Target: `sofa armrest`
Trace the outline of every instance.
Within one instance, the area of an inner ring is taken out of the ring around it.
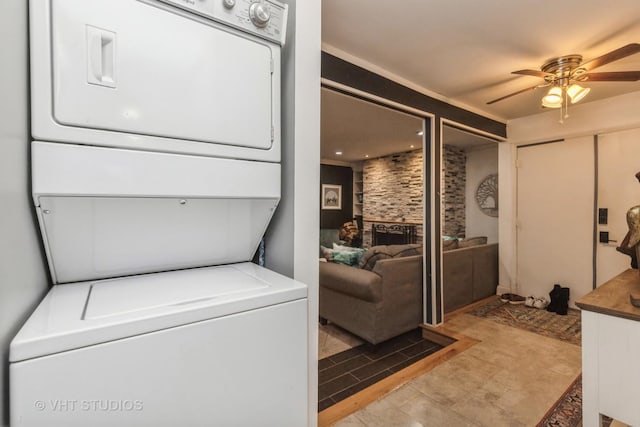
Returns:
[[[355,267],[346,266],[346,265],[327,262],[321,262],[319,266],[319,286],[327,288],[342,293],[347,294],[366,301],[375,302],[381,301],[382,293],[382,278],[377,274],[373,272]]]
[[[394,300],[404,297],[410,296],[411,298],[417,295],[421,299],[423,276],[423,259],[422,255],[411,256],[379,260],[374,267],[373,272],[382,277],[382,292],[386,303],[387,298]]]
[[[382,275],[382,301],[376,315],[376,321],[375,326],[376,330],[375,339],[379,342],[415,328],[422,322],[423,308],[423,255],[387,259],[378,261],[374,270]]]
[[[498,285],[499,270],[498,257],[498,243],[479,246],[478,250],[473,253],[473,297],[474,301],[496,294],[496,290]]]
[[[443,262],[442,275],[442,287],[444,307],[444,312],[447,313],[459,308],[467,305],[473,303],[473,255],[477,247],[467,247],[443,252],[442,258]]]

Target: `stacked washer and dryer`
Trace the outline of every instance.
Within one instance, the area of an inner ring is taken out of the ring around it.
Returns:
[[[30,22],[32,133],[32,192],[53,286],[10,345],[10,414],[12,426],[303,426],[307,419],[307,288],[302,284],[250,262],[280,200],[281,48],[286,38],[287,6],[275,0],[30,0]]]

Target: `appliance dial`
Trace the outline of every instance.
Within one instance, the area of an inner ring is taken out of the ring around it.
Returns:
[[[257,27],[262,28],[266,27],[271,17],[269,9],[263,3],[255,2],[251,4],[249,11],[250,18],[253,24]]]
[[[223,0],[223,4],[226,9],[231,9],[235,6],[236,2],[236,0]]]

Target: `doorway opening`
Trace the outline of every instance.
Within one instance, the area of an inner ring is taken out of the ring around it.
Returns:
[[[442,173],[441,177],[442,247],[442,285],[443,305],[445,314],[495,294],[498,284],[498,214],[499,204],[498,181],[498,141],[483,135],[445,123],[442,128]]]

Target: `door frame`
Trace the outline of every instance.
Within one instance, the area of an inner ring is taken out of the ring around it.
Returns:
[[[439,133],[439,148],[440,158],[439,162],[441,166],[437,173],[441,174],[443,162],[444,130],[445,126],[454,128],[495,141],[498,157],[497,164],[499,169],[500,161],[500,153],[499,144],[507,142],[507,138],[469,126],[446,118],[438,117]],[[440,274],[437,275],[437,288],[441,290],[439,298],[442,316],[441,324],[444,320],[444,285],[442,281],[443,257],[442,246],[442,237],[443,223],[441,222],[439,227],[435,230],[437,240],[436,241],[439,247],[438,254],[438,266]],[[439,211],[443,213],[444,203],[444,198],[438,189],[439,207]],[[437,181],[441,182],[442,177]],[[500,195],[500,187],[498,189]]]
[[[438,324],[434,322],[438,304],[436,300],[439,293],[436,284],[432,272],[436,270],[438,260],[433,254],[437,253],[433,232],[438,229],[433,226],[437,218],[436,205],[433,198],[435,194],[436,150],[436,128],[435,124],[436,118],[435,114],[424,111],[377,96],[325,78],[321,78],[321,86],[351,96],[389,108],[413,115],[423,120],[424,135],[422,137],[423,163],[423,253],[425,254],[423,262],[423,323],[434,326]]]

